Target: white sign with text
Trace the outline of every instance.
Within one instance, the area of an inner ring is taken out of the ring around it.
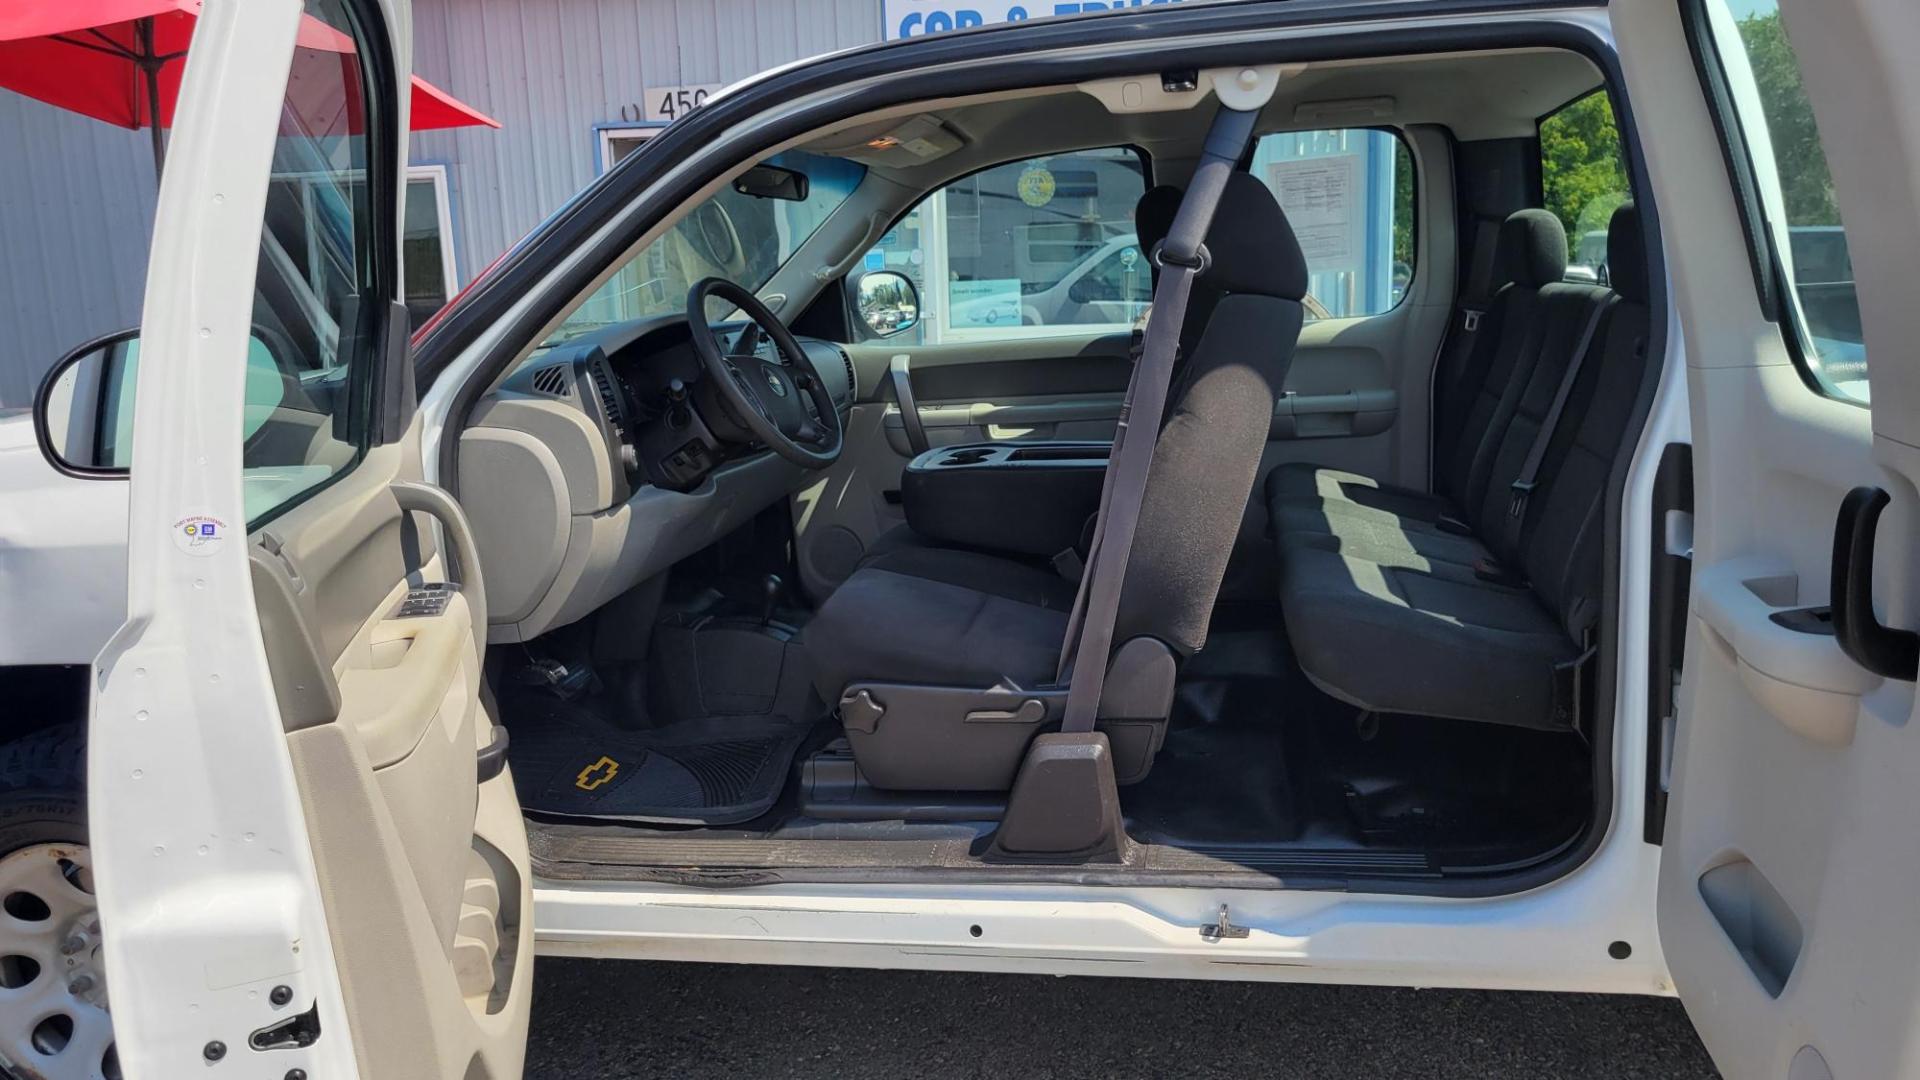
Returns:
[[[1358,154],[1341,154],[1270,163],[1270,186],[1289,219],[1306,260],[1318,270],[1335,263],[1346,269],[1357,258],[1359,245],[1364,242],[1364,226],[1358,204],[1361,193],[1356,189],[1361,163]]]
[[[648,89],[643,103],[644,119],[650,122],[673,122],[706,103],[709,97],[718,92],[724,84],[714,84],[657,87]]]

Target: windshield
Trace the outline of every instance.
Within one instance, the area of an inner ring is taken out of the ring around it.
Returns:
[[[637,254],[562,324],[546,344],[552,345],[608,325],[651,316],[683,313],[690,286],[707,277],[721,277],[757,293],[850,195],[866,174],[864,165],[796,150],[775,155],[762,163],[803,173],[808,180],[804,199],[775,198],[744,194],[730,185],[703,202]]]

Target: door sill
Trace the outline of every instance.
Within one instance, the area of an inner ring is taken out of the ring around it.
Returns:
[[[1539,886],[1542,870],[1576,852],[1580,833],[1543,852],[1497,864],[1450,865],[1424,852],[1206,846],[1175,847],[1129,840],[1123,862],[1079,865],[1010,865],[985,862],[979,855],[991,826],[954,825],[932,830],[934,835],[911,839],[777,838],[705,835],[545,822],[529,819],[528,833],[535,876],[545,882],[639,882],[722,888],[786,884],[838,884],[1013,883],[1337,891],[1411,895],[1494,896]]]

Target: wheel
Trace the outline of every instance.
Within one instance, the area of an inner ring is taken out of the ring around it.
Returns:
[[[748,443],[756,442],[805,469],[824,469],[837,461],[845,443],[838,407],[812,360],[792,333],[752,291],[728,279],[711,276],[692,285],[686,305],[693,350],[701,362],[712,393],[719,397],[719,415],[732,414],[731,421],[720,429],[721,437]],[[724,301],[748,320],[738,337],[726,344],[707,320],[708,300],[714,298]],[[776,360],[763,359],[757,346],[761,335],[773,343]],[[738,428],[734,435],[727,435],[725,428]],[[719,417],[709,416],[711,426]]]
[[[120,1078],[108,1007],[97,904],[95,900],[85,818],[83,737],[72,729],[39,733],[0,747],[0,1074],[17,1079]]]

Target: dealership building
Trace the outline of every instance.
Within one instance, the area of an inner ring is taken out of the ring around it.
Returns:
[[[414,0],[414,71],[501,125],[421,132],[412,136],[405,231],[407,300],[417,319],[430,312],[572,195],[725,85],[797,59],[885,40],[1009,20],[1180,0],[1034,0],[1025,4],[976,0]],[[156,182],[147,131],[128,131],[0,89],[0,295],[7,333],[0,337],[0,408],[24,407],[45,370],[70,346],[139,321]],[[1145,298],[1145,266],[1130,241],[1130,211],[1146,164],[1113,149],[1052,162],[1014,164],[1007,185],[1027,205],[1012,207],[1020,245],[1003,244],[992,199],[922,208],[889,233],[865,264],[906,271],[922,289],[927,334],[956,336],[1017,311],[1022,298],[997,295],[995,282],[1036,282],[1036,267],[1057,266],[1059,279],[1103,273],[1122,304],[1117,321]],[[1264,141],[1256,169],[1273,184],[1308,245],[1317,245],[1315,294],[1331,314],[1384,309],[1395,286],[1386,214],[1365,211],[1392,199],[1398,140],[1387,133],[1351,130]],[[306,200],[300,177],[277,178],[275,198]],[[952,189],[939,198],[967,200]]]

